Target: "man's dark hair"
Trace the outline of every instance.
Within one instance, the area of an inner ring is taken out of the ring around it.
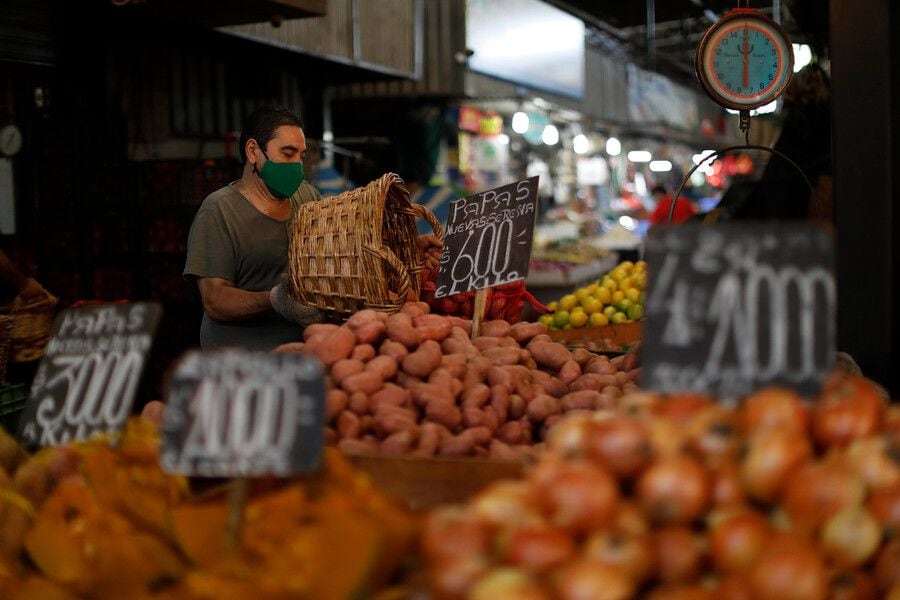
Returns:
[[[658,193],[665,195],[668,193],[666,189],[663,185],[657,184],[651,190],[651,195],[654,195]]]
[[[249,139],[253,139],[265,150],[269,141],[274,138],[276,130],[282,126],[294,126],[302,128],[302,123],[297,115],[285,107],[276,105],[265,105],[256,109],[243,120],[239,149],[242,163],[246,163],[246,145]]]

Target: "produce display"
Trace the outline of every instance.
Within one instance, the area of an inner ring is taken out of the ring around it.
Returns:
[[[402,562],[414,538],[413,520],[381,495],[332,448],[324,451],[322,471],[317,475],[293,480],[253,480],[244,512],[240,541],[232,552],[225,545],[229,511],[223,486],[192,494],[188,480],[162,472],[158,465],[159,440],[154,426],[143,420],[132,421],[116,449],[101,440],[43,450],[30,458],[0,428],[0,589],[5,600],[45,600],[142,598],[216,600],[259,598],[346,598],[363,596],[383,586]]]
[[[531,255],[531,268],[551,269],[561,265],[575,265],[586,264],[596,260],[604,258],[610,255],[609,250],[598,248],[590,244],[579,241],[568,241],[534,248]]]
[[[470,339],[471,320],[430,314],[425,303],[409,303],[399,312],[390,316],[371,310],[357,312],[344,325],[316,324],[305,329],[305,343],[288,345],[281,350],[312,353],[327,366],[330,380],[326,403],[327,438],[345,453],[429,456],[487,456],[499,459],[515,458],[538,450],[547,430],[566,413],[611,407],[623,393],[635,391],[638,372],[636,355],[611,359],[582,350],[571,351],[550,339],[542,323],[510,323],[500,320],[483,322],[480,338]]]
[[[636,321],[643,318],[647,279],[646,264],[643,260],[636,263],[625,260],[595,282],[581,288],[547,305],[550,313],[540,317],[539,321],[552,330],[602,326]]]
[[[765,389],[745,399],[739,409],[726,408],[709,397],[656,395],[642,392],[621,397],[617,409],[563,419],[549,433],[544,454],[525,479],[495,482],[463,505],[440,507],[427,514],[420,540],[425,566],[419,582],[434,599],[508,600],[559,598],[563,600],[686,599],[824,600],[828,598],[900,598],[900,407],[888,407],[877,386],[858,376],[836,376],[811,406],[784,389]]]
[[[520,280],[487,288],[485,318],[492,320],[504,320],[515,323],[521,320],[521,316],[526,304],[530,304],[540,315],[548,310],[531,294],[527,291],[524,280]],[[437,275],[439,271],[435,270],[422,276],[420,300],[429,306],[430,311],[436,314],[461,317],[471,319],[474,313],[475,291],[464,292],[439,298],[435,297]]]

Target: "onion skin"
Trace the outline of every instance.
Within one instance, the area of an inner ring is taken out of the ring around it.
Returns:
[[[773,430],[787,430],[805,435],[809,428],[810,418],[809,411],[800,396],[791,390],[775,387],[770,387],[759,391],[745,398],[739,414],[739,419],[742,430],[747,434]]]
[[[846,464],[837,461],[810,463],[798,470],[787,486],[783,499],[783,506],[790,517],[792,525],[810,533],[814,532],[833,516],[843,510],[860,506],[865,498],[866,488],[861,478]]]
[[[808,439],[788,430],[774,430],[759,432],[750,439],[747,453],[741,465],[741,481],[746,491],[752,498],[764,502],[771,502],[775,500],[796,471],[811,459],[813,454],[812,447]]]
[[[900,484],[892,486],[876,489],[871,492],[866,505],[869,510],[882,526],[882,527],[900,534]]]
[[[847,376],[839,380],[822,394],[813,414],[813,433],[817,443],[824,447],[845,447],[854,441],[873,434],[880,430],[886,412],[886,401],[872,382],[861,377]]]
[[[709,531],[710,551],[713,563],[718,570],[724,573],[740,573],[746,571],[756,562],[765,546],[770,533],[770,526],[764,517],[758,513],[749,510],[726,516],[712,526]]]
[[[525,525],[514,530],[510,536],[505,554],[507,562],[526,569],[530,572],[543,573],[561,565],[571,558],[576,553],[573,538],[561,530],[545,525]]]
[[[423,522],[420,535],[422,552],[429,560],[448,559],[461,557],[486,555],[491,545],[491,532],[482,521],[456,507],[445,507],[428,514]]]
[[[662,459],[651,465],[640,477],[637,483],[637,494],[640,505],[652,520],[660,523],[677,524],[687,524],[699,518],[706,508],[710,497],[709,480],[705,470],[693,459],[678,456]]]
[[[876,518],[864,508],[855,507],[837,513],[824,524],[820,534],[820,541],[822,549],[831,562],[838,567],[845,568],[851,568],[860,566],[874,556],[881,543],[882,535],[882,529]]]
[[[668,583],[682,583],[690,581],[699,576],[705,564],[706,554],[703,538],[686,527],[680,526],[672,526],[659,529],[651,535],[651,543],[653,547],[656,567],[656,575],[662,581]]]
[[[573,532],[583,532],[609,524],[614,516],[619,496],[617,481],[605,470],[585,462],[564,464],[542,490],[544,504],[553,524]]]
[[[593,533],[585,542],[583,556],[591,561],[618,568],[625,572],[631,580],[637,583],[642,583],[648,579],[652,572],[654,561],[653,549],[647,535],[629,535],[610,530],[604,530]]]
[[[758,560],[749,573],[749,581],[754,598],[769,600],[826,600],[828,591],[827,575],[823,559],[810,541],[799,535],[784,533],[776,533],[769,541]]]
[[[635,475],[647,465],[652,457],[652,449],[646,425],[637,419],[625,417],[612,417],[612,418],[592,423],[586,441],[587,454],[590,459],[609,470],[619,478],[629,478]]]
[[[555,573],[553,578],[558,600],[626,600],[634,597],[636,584],[620,569],[586,560],[573,561]]]

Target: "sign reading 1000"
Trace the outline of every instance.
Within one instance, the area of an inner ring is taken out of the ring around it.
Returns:
[[[451,202],[435,297],[441,297],[491,287],[523,279],[527,276],[538,199],[537,194],[538,176]]]

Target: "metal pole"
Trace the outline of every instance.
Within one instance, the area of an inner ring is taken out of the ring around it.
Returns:
[[[776,23],[781,24],[781,0],[773,0],[772,9],[773,19]]]
[[[656,65],[656,43],[655,20],[655,0],[646,0],[646,42],[648,65],[649,70],[655,69]]]

